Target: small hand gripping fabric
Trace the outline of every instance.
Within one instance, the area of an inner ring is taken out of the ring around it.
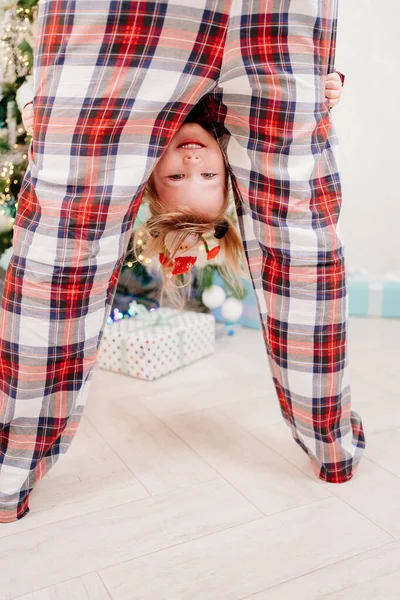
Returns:
[[[345,77],[345,75],[339,71],[335,69],[335,72],[338,73],[339,76],[341,80],[342,86],[344,85]]]

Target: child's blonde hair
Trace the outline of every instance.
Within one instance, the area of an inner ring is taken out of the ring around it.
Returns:
[[[130,247],[138,261],[140,254],[141,260],[150,259],[164,251],[167,234],[168,238],[169,259],[174,260],[180,253],[181,246],[189,235],[195,240],[192,247],[196,247],[201,243],[203,235],[215,232],[215,227],[226,222],[230,225],[225,235],[216,241],[221,247],[218,269],[220,273],[232,288],[240,293],[243,289],[242,278],[244,274],[243,268],[244,252],[242,241],[234,223],[227,213],[230,203],[229,177],[226,173],[224,201],[219,213],[212,218],[201,217],[185,207],[181,207],[173,211],[167,211],[166,207],[162,200],[157,193],[152,174],[148,180],[143,199],[148,201],[151,217],[137,228],[133,234]],[[165,265],[160,265],[163,278],[160,304],[166,292],[174,305],[182,309],[185,304],[185,287],[190,293],[192,277],[190,270],[186,279],[181,275],[171,275],[172,268]]]

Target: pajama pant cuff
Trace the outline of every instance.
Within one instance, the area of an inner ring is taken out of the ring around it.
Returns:
[[[7,508],[4,504],[2,506],[0,503],[0,523],[6,523],[13,522],[19,520],[29,513],[30,511],[28,503],[29,498],[27,497],[20,502],[16,508],[12,509]]]
[[[311,459],[311,464],[314,471],[319,478],[324,481],[331,483],[338,483],[336,484],[344,483],[352,479],[360,463],[358,463],[349,467],[345,467],[341,470],[329,470],[322,466],[317,466]]]

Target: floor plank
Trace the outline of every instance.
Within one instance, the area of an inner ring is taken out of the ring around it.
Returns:
[[[262,516],[260,511],[224,480],[218,479],[177,491],[157,495],[94,512],[6,537],[2,541],[2,552],[0,578],[1,600],[5,600],[76,577],[147,554],[156,553],[162,549],[249,521],[257,520]],[[21,557],[23,557],[23,577],[21,577]]]
[[[92,573],[52,586],[19,597],[14,600],[110,600],[110,596],[97,573]]]
[[[121,398],[115,398],[111,401],[98,398],[96,403],[88,407],[87,417],[101,435],[110,445],[144,487],[151,494],[158,494],[214,479],[219,475],[206,462],[185,443],[160,419],[138,400],[129,396]]]
[[[293,598],[312,600],[354,600],[398,600],[399,596],[400,576],[400,541],[395,541],[385,545],[363,552],[357,555],[311,572],[270,589],[248,596],[244,600],[286,600]]]
[[[114,600],[161,600],[168,589],[167,599],[184,600],[194,598],[198,600],[236,600],[297,575],[321,567],[357,553],[364,549],[383,545],[392,538],[337,498],[327,498],[320,501],[236,527],[144,557],[100,571],[100,575]]]
[[[268,515],[314,501],[331,495],[330,485],[316,479],[307,477],[295,467],[244,429],[225,413],[223,409],[207,409],[177,416],[168,421],[169,427],[175,431],[178,436],[222,476],[239,490],[265,514]]]

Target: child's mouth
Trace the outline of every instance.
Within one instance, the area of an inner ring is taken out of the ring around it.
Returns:
[[[203,144],[197,140],[189,139],[190,140],[185,140],[184,142],[177,146],[178,148],[189,149],[197,149],[204,148],[204,144]]]

